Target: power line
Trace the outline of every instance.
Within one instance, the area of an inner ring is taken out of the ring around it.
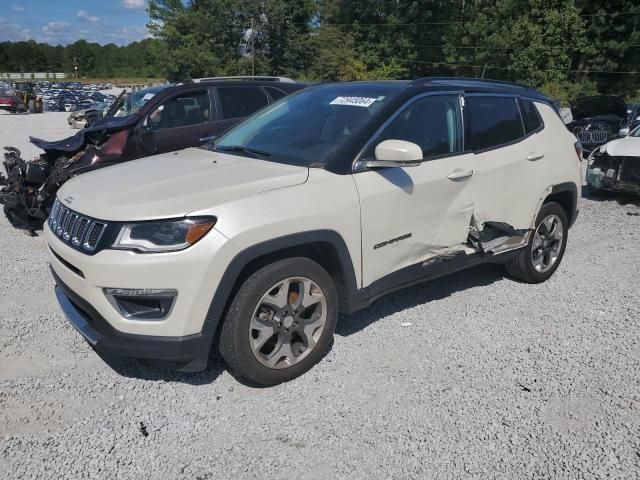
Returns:
[[[526,70],[521,68],[505,67],[486,65],[476,65],[452,63],[448,63],[443,61],[439,62],[428,61],[397,58],[398,57],[390,58],[382,57],[375,54],[370,54],[380,60],[392,61],[396,60],[402,62],[424,64],[435,66],[460,67],[482,69],[489,69],[511,71],[516,72]],[[620,71],[598,70],[592,70],[588,69],[584,70],[547,69],[536,69],[537,71],[546,72],[556,72],[560,70],[570,73],[577,73],[590,74],[594,73],[615,74],[640,74],[640,71]]]
[[[438,48],[442,49],[446,48],[476,50],[486,50],[490,51],[495,50],[502,50],[506,51],[527,48],[528,46],[524,45],[505,47],[483,46],[455,46],[444,44],[421,45],[417,44],[395,44],[374,42],[376,46],[384,46],[392,48]],[[586,45],[583,47],[549,46],[544,47],[548,49],[556,49],[577,51],[582,48],[615,49],[615,47],[604,45]],[[625,44],[619,48],[629,48],[640,47],[640,44]]]
[[[510,67],[506,67],[486,65],[477,65],[454,63],[450,63],[443,61],[433,61],[417,60],[398,57],[391,57],[393,58],[383,57],[374,53],[368,53],[368,55],[383,61],[397,61],[403,63],[412,63],[448,67],[462,67],[466,68],[502,70],[506,71],[521,72],[527,69]],[[635,75],[640,74],[640,71],[623,71],[582,69],[584,70],[570,69],[536,69],[537,71],[546,72],[554,72],[561,71],[569,73],[594,74],[608,74]],[[277,39],[268,39],[268,42],[272,42],[287,46],[287,42]]]
[[[379,23],[321,23],[314,28],[325,26],[348,27],[390,27],[423,26],[437,26],[486,23],[514,23],[519,21],[524,18],[530,20],[545,20],[545,17],[529,17],[522,14],[519,18],[499,21],[495,20],[469,20],[422,22]],[[607,17],[618,16],[629,16],[640,15],[640,11],[629,11],[627,12],[619,12],[592,14],[577,14],[578,17],[587,18]],[[291,23],[294,25],[309,25],[310,21],[305,23]]]

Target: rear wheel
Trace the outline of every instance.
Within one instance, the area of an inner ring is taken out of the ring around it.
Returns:
[[[528,283],[542,283],[552,276],[560,264],[566,247],[568,228],[568,219],[563,207],[554,202],[543,204],[536,221],[536,228],[527,245],[518,256],[506,264],[507,273],[515,278]]]
[[[243,282],[230,307],[221,330],[219,349],[223,358],[236,373],[254,383],[267,386],[289,381],[304,373],[321,360],[330,346],[337,320],[337,293],[331,277],[321,266],[307,258],[291,258],[272,263],[258,270]]]

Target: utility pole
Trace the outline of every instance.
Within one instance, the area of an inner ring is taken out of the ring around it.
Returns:
[[[78,77],[78,65],[76,57],[74,55],[73,59],[74,69],[75,78],[77,79]]]
[[[255,40],[254,21],[252,17],[251,22],[251,51],[252,73],[253,78],[255,75]]]

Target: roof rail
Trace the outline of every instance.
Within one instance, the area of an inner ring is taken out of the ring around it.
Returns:
[[[222,77],[209,77],[193,79],[192,81],[195,83],[207,82],[222,81],[267,81],[287,83],[295,83],[295,80],[286,77],[268,76],[224,76]]]
[[[486,84],[503,85],[512,87],[516,87],[528,90],[536,90],[532,87],[525,84],[506,81],[490,79],[484,79],[469,77],[424,77],[413,80],[412,84],[427,82],[440,83],[456,83],[479,84]]]

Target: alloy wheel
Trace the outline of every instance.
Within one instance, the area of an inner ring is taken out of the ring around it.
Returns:
[[[562,247],[564,234],[564,230],[561,219],[556,215],[552,214],[545,217],[536,230],[532,244],[531,251],[531,256],[534,268],[540,273],[545,273],[551,269],[555,265],[559,258]]]
[[[302,277],[290,277],[274,285],[264,294],[254,310],[249,329],[249,340],[253,354],[260,363],[268,368],[277,369],[289,368],[304,359],[313,350],[322,334],[327,318],[327,305],[325,296],[320,287],[310,279]]]

